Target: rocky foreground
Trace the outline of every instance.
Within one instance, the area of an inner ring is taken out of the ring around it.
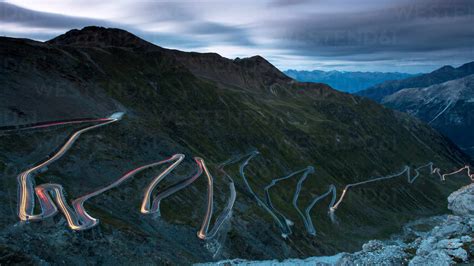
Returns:
[[[448,208],[454,213],[450,215],[438,216],[413,221],[405,225],[401,234],[397,235],[386,241],[372,240],[364,244],[361,251],[353,253],[341,253],[327,257],[313,257],[302,260],[298,259],[291,259],[280,262],[275,260],[271,261],[259,261],[231,260],[218,262],[212,265],[382,265],[398,265],[402,264],[415,265],[445,265],[474,262],[474,183],[458,190],[448,197]]]

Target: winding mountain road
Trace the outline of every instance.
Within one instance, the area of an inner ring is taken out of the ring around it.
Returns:
[[[51,192],[54,196],[61,209],[65,215],[70,227],[75,230],[80,230],[89,227],[86,225],[82,226],[77,217],[73,215],[66,203],[63,194],[63,190],[61,186],[56,184],[44,184],[34,189],[34,174],[40,171],[63,156],[71,147],[75,141],[79,138],[81,134],[88,131],[117,121],[122,118],[123,113],[115,113],[110,116],[111,117],[93,120],[86,120],[66,122],[55,122],[31,127],[32,129],[43,128],[60,125],[75,123],[98,122],[98,124],[87,127],[76,132],[70,137],[57,153],[45,161],[19,174],[18,179],[19,196],[18,205],[18,215],[20,219],[24,221],[41,220],[56,214],[58,210],[48,193]],[[41,209],[41,213],[34,214],[35,201],[34,192],[38,195]]]
[[[152,201],[152,193],[156,186],[184,160],[185,156],[181,154],[176,154],[167,159],[142,166],[130,171],[110,184],[93,192],[80,197],[72,201],[72,209],[67,203],[63,187],[58,184],[44,184],[34,187],[34,175],[60,158],[67,152],[82,133],[121,120],[124,113],[115,113],[107,118],[76,120],[46,123],[21,128],[21,130],[44,128],[62,125],[95,122],[96,124],[76,131],[56,153],[49,159],[19,174],[18,179],[18,217],[23,221],[34,221],[43,220],[56,215],[59,209],[64,215],[70,228],[75,231],[90,229],[98,224],[99,220],[88,214],[84,207],[86,201],[111,189],[118,186],[141,171],[164,164],[171,163],[168,167],[152,180],[146,188],[140,210],[144,214],[160,213],[160,201],[190,185],[204,172],[207,177],[208,184],[207,193],[207,206],[203,221],[197,235],[201,239],[210,239],[214,237],[223,224],[230,216],[236,197],[235,187],[232,178],[222,168],[232,161],[223,164],[218,168],[229,180],[230,196],[226,207],[217,219],[213,228],[208,233],[213,211],[213,179],[202,158],[196,157],[194,159],[198,167],[197,172],[190,177],[173,185],[158,193]],[[42,209],[39,214],[34,214],[35,204],[35,193]]]
[[[276,222],[279,227],[281,231],[281,237],[286,238],[291,234],[291,230],[286,220],[282,221],[281,217],[279,217],[277,213],[275,213],[271,207],[267,205],[267,203],[262,200],[253,190],[249,183],[247,178],[244,172],[246,166],[248,165],[249,161],[260,153],[257,151],[253,151],[248,154],[243,156],[248,158],[240,165],[239,172],[248,190],[257,202],[257,204],[269,213]]]
[[[155,214],[160,215],[160,204],[162,200],[187,187],[193,183],[204,173],[207,179],[207,199],[206,210],[197,236],[201,239],[211,239],[215,237],[224,223],[230,218],[236,198],[236,191],[233,179],[225,172],[224,167],[238,162],[245,159],[239,166],[239,173],[242,178],[247,189],[260,206],[272,217],[280,229],[282,237],[287,238],[292,232],[290,227],[294,223],[275,207],[272,202],[270,190],[280,182],[300,174],[292,200],[292,204],[302,220],[306,229],[307,233],[314,236],[316,233],[311,216],[311,210],[322,200],[328,196],[332,197],[328,207],[328,213],[334,222],[334,213],[341,204],[350,189],[367,184],[399,177],[406,174],[408,183],[412,185],[419,176],[422,169],[428,168],[431,175],[437,175],[442,182],[449,176],[459,174],[465,171],[468,177],[474,182],[474,175],[468,165],[451,172],[442,174],[440,168],[435,168],[431,162],[414,169],[415,175],[411,174],[411,167],[406,166],[399,172],[346,185],[338,199],[335,185],[330,185],[326,192],[313,198],[303,212],[298,206],[298,199],[304,182],[310,174],[314,173],[314,168],[310,166],[293,172],[283,177],[273,179],[268,185],[264,187],[265,201],[260,198],[250,186],[245,170],[251,160],[259,154],[258,150],[232,158],[219,165],[218,170],[228,181],[230,193],[226,204],[210,231],[209,229],[213,214],[214,180],[203,159],[198,157],[193,157],[198,170],[191,176],[168,187],[161,191],[152,199],[153,192],[161,181],[183,162],[185,155],[181,154],[175,154],[167,159],[141,166],[128,172],[110,184],[95,191],[80,197],[72,201],[72,208],[68,205],[62,185],[48,183],[35,186],[34,178],[37,173],[43,170],[66,154],[75,142],[83,133],[121,120],[125,113],[117,112],[106,118],[73,120],[44,123],[4,130],[8,132],[21,131],[31,129],[41,129],[63,125],[87,123],[97,123],[74,132],[60,149],[52,156],[43,162],[20,173],[17,178],[18,184],[18,216],[21,221],[34,221],[43,220],[53,216],[60,210],[64,215],[70,228],[77,231],[92,228],[98,224],[99,220],[88,214],[84,207],[84,203],[90,199],[120,185],[138,173],[150,168],[166,164],[171,164],[158,175],[152,179],[145,190],[140,210],[141,214]],[[35,214],[35,195],[37,196],[40,207],[40,213]]]
[[[303,173],[303,177],[301,179],[305,178],[308,174],[314,172],[314,168],[310,166],[309,167],[293,172],[286,176],[279,178],[273,179],[270,184],[265,187],[264,188],[266,201],[270,209],[274,212],[279,216],[281,217],[282,221],[286,222],[287,226],[292,226],[294,223],[282,213],[275,208],[272,203],[270,193],[270,189],[274,186],[279,182],[290,178],[301,173]],[[299,187],[299,192],[297,186],[297,190],[294,195],[293,200],[296,196],[296,202],[301,189],[301,187]],[[294,199],[292,203],[295,203]],[[299,210],[298,208],[295,209]]]
[[[250,160],[260,153],[255,151],[242,157],[249,157],[240,165],[240,174],[244,181],[248,190],[256,200],[258,205],[265,209],[272,217],[280,228],[282,236],[286,238],[292,233],[289,227],[293,223],[287,218],[272,205],[270,193],[270,188],[274,187],[277,183],[281,181],[303,172],[303,174],[297,183],[295,192],[292,201],[293,207],[295,208],[303,222],[308,234],[315,236],[316,232],[311,216],[311,211],[318,202],[331,195],[331,200],[328,206],[328,214],[332,221],[335,222],[335,212],[342,202],[350,189],[356,187],[370,183],[386,180],[402,176],[406,174],[408,183],[411,184],[420,176],[420,169],[429,168],[429,174],[436,174],[443,182],[447,176],[451,176],[466,171],[467,176],[474,182],[474,176],[471,172],[470,166],[466,165],[459,169],[448,173],[442,174],[440,168],[434,168],[433,163],[431,162],[414,169],[415,175],[411,176],[411,167],[405,166],[402,171],[389,175],[346,185],[343,190],[339,198],[337,198],[337,191],[335,185],[330,185],[326,192],[314,198],[306,208],[304,214],[299,207],[297,202],[303,183],[309,174],[314,173],[314,168],[311,166],[294,172],[284,177],[274,179],[264,188],[265,194],[266,202],[262,201],[250,186],[244,171]]]
[[[452,172],[441,174],[439,168],[433,168],[433,163],[431,162],[414,169],[416,174],[413,176],[411,176],[411,169],[409,166],[405,166],[403,170],[400,172],[386,176],[371,179],[364,181],[346,185],[339,199],[330,209],[331,212],[334,212],[339,206],[342,202],[346,194],[349,189],[355,187],[369,183],[390,179],[402,176],[406,173],[408,183],[411,184],[419,177],[421,169],[429,167],[429,173],[438,175],[441,181],[445,181],[447,176],[455,175],[465,170],[467,171],[467,175],[471,180],[471,182],[474,181],[474,174],[472,174],[469,166],[467,165]]]

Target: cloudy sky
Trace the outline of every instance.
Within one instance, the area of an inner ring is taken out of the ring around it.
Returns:
[[[261,55],[281,69],[372,71],[427,72],[447,64],[456,66],[469,61],[474,61],[474,4],[473,0],[317,0],[203,0],[148,1],[118,0],[113,1],[71,0],[9,0],[0,3],[0,35],[45,40],[49,39],[70,29],[93,25],[122,28],[160,46],[188,51],[215,52],[230,58]]]

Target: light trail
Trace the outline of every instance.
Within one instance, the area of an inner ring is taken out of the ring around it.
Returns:
[[[370,183],[399,177],[406,174],[408,183],[412,184],[420,175],[420,169],[429,168],[430,175],[437,174],[442,182],[448,177],[466,171],[467,176],[474,182],[474,175],[468,165],[452,172],[441,174],[440,168],[434,168],[431,162],[414,169],[415,175],[411,175],[411,168],[406,166],[398,173],[346,185],[337,201],[337,193],[334,185],[330,185],[328,191],[314,198],[306,208],[304,214],[299,208],[297,202],[303,183],[309,174],[314,172],[314,168],[310,166],[283,177],[274,179],[264,188],[266,203],[252,189],[244,172],[245,168],[251,159],[258,155],[258,150],[233,159],[230,159],[218,166],[218,170],[229,180],[229,186],[230,194],[226,205],[209,232],[209,228],[213,213],[213,179],[202,158],[196,157],[194,159],[198,167],[197,171],[194,175],[171,186],[158,193],[152,202],[152,193],[156,186],[184,160],[185,156],[181,154],[176,154],[167,159],[142,166],[130,171],[109,185],[72,201],[72,209],[65,198],[63,186],[56,184],[44,184],[34,187],[34,176],[60,158],[67,152],[82,133],[120,120],[124,113],[118,112],[106,118],[63,121],[24,126],[16,130],[0,130],[3,132],[45,128],[62,125],[85,123],[98,123],[76,131],[52,157],[41,163],[19,174],[17,178],[18,184],[18,217],[23,221],[36,221],[45,219],[53,216],[60,210],[64,215],[70,228],[74,230],[83,230],[91,228],[97,225],[99,221],[88,214],[84,207],[84,203],[89,199],[116,187],[143,170],[168,163],[172,163],[150,182],[145,191],[140,210],[143,214],[160,214],[160,201],[192,184],[205,172],[207,179],[207,199],[206,212],[197,235],[201,240],[214,238],[224,223],[231,215],[236,198],[235,181],[222,169],[227,165],[234,163],[246,158],[239,168],[239,172],[247,188],[259,205],[268,212],[280,228],[282,237],[287,238],[291,233],[292,221],[274,207],[270,195],[270,189],[279,182],[290,178],[298,174],[303,173],[297,184],[292,200],[292,204],[303,221],[307,232],[311,235],[316,235],[310,212],[317,203],[332,194],[332,198],[328,208],[330,217],[334,220],[334,213],[343,201],[349,189],[355,187]],[[35,204],[35,195],[37,195],[41,210],[39,214],[34,214]]]
[[[19,188],[18,215],[21,221],[38,221],[54,216],[60,210],[64,215],[70,228],[75,231],[90,229],[98,224],[99,220],[88,214],[83,205],[86,201],[111,189],[118,186],[138,173],[147,169],[168,163],[172,163],[150,182],[146,189],[141,206],[140,212],[144,214],[160,213],[160,201],[192,184],[204,172],[207,177],[208,184],[207,191],[207,207],[201,227],[197,234],[200,239],[210,239],[214,237],[224,222],[229,217],[236,198],[235,186],[231,177],[225,174],[229,179],[230,197],[226,207],[217,219],[213,228],[208,232],[213,212],[213,179],[202,158],[195,157],[194,159],[198,166],[198,171],[189,178],[175,184],[158,193],[155,199],[151,201],[152,193],[158,184],[184,160],[185,156],[181,154],[176,154],[167,159],[142,166],[128,172],[109,185],[78,198],[72,201],[72,208],[68,205],[63,188],[60,184],[44,184],[34,187],[34,174],[35,174],[60,158],[67,152],[82,133],[117,121],[122,118],[123,113],[115,113],[108,118],[75,120],[46,123],[21,128],[21,130],[44,128],[62,125],[93,122],[98,122],[98,124],[79,130],[72,135],[60,149],[51,158],[40,164],[21,173],[18,177]],[[34,192],[38,198],[41,209],[40,214],[34,214],[35,201]],[[220,168],[224,174],[223,168],[227,163],[223,163]]]
[[[334,212],[339,206],[342,202],[349,189],[353,187],[359,186],[365,184],[394,178],[399,177],[405,174],[407,175],[407,180],[410,185],[419,177],[421,169],[429,167],[430,174],[437,174],[441,181],[445,181],[447,176],[455,175],[465,170],[467,171],[467,175],[471,180],[471,182],[474,181],[474,174],[471,174],[470,166],[466,165],[459,169],[449,173],[441,174],[439,168],[433,168],[433,163],[431,162],[414,169],[416,174],[412,177],[411,174],[411,169],[409,166],[405,166],[401,172],[386,176],[367,180],[351,184],[346,185],[338,201],[330,208],[330,212]]]
[[[45,184],[33,190],[34,182],[34,174],[43,169],[60,158],[66,153],[81,134],[88,131],[117,121],[121,119],[124,113],[115,113],[108,118],[81,120],[84,122],[98,122],[100,123],[77,131],[69,138],[59,151],[55,153],[52,157],[42,163],[19,174],[17,178],[18,182],[18,193],[19,197],[18,204],[18,215],[21,221],[41,220],[45,217],[49,217],[54,215],[58,212],[56,207],[48,194],[49,191],[56,195],[55,197],[62,211],[67,211],[68,209],[65,204],[64,197],[57,193],[62,192],[62,187],[54,184]],[[35,199],[34,195],[34,191],[38,194],[41,210],[40,214],[34,214]],[[69,224],[73,229],[77,227],[76,219],[65,214]],[[41,125],[41,128],[60,125],[68,123],[66,122],[62,122],[60,123],[52,123]],[[34,126],[31,128],[38,128],[38,126]]]
[[[266,203],[261,200],[251,188],[245,175],[244,171],[250,160],[260,153],[256,151],[242,157],[249,157],[240,165],[240,173],[249,191],[256,200],[258,205],[265,209],[272,217],[281,229],[282,235],[285,239],[291,232],[289,226],[288,219],[274,207],[272,203],[269,189],[274,186],[279,182],[302,172],[304,173],[297,183],[295,192],[292,201],[294,207],[303,221],[308,234],[315,236],[316,232],[311,217],[311,211],[318,202],[331,195],[331,200],[328,206],[328,212],[329,216],[334,223],[335,219],[334,213],[343,201],[349,190],[351,188],[374,182],[391,179],[402,176],[406,174],[408,183],[411,184],[420,176],[420,171],[425,168],[429,168],[429,173],[437,175],[441,181],[446,180],[446,177],[466,171],[467,176],[474,182],[474,175],[471,171],[470,166],[467,165],[452,172],[441,174],[441,169],[433,167],[433,163],[431,162],[414,169],[415,175],[411,176],[411,167],[406,166],[400,172],[386,176],[374,178],[359,182],[346,185],[343,190],[338,200],[337,191],[335,185],[330,185],[327,191],[319,196],[315,197],[305,209],[304,213],[299,209],[297,202],[303,183],[307,178],[310,173],[314,173],[314,168],[310,166],[304,169],[296,171],[284,177],[273,179],[270,184],[264,188],[265,191]],[[283,218],[283,222],[279,216]]]
[[[60,121],[50,122],[45,122],[30,124],[15,126],[6,126],[0,127],[0,133],[6,133],[23,131],[35,129],[42,129],[44,128],[65,125],[78,124],[87,123],[102,122],[106,122],[118,118],[117,120],[120,120],[119,114],[123,114],[122,112],[118,112],[107,118],[92,118],[80,119]]]
[[[176,154],[171,157],[167,159],[157,162],[139,167],[126,173],[126,174],[111,184],[98,190],[88,194],[76,199],[72,203],[74,209],[78,216],[81,223],[81,227],[80,230],[88,229],[98,224],[99,220],[94,218],[90,216],[84,208],[84,202],[91,198],[96,196],[119,185],[143,170],[171,162],[174,162],[162,172],[164,173],[168,173],[172,171],[177,165],[179,165],[184,158],[184,155],[180,154]]]
[[[150,204],[153,190],[171,171],[164,171],[158,176],[147,186],[142,203],[140,211],[144,214],[151,214],[155,213],[160,215],[160,204],[162,200],[181,190],[190,185],[200,177],[204,171],[207,177],[208,184],[207,191],[207,206],[205,215],[202,223],[197,235],[200,239],[204,239],[208,238],[208,231],[213,212],[213,177],[209,172],[202,158],[197,157],[193,158],[198,166],[198,172],[188,178],[173,185],[158,193],[155,199]],[[179,161],[178,164],[182,161]]]
[[[213,228],[205,235],[201,237],[198,235],[201,239],[211,239],[215,237],[222,226],[231,216],[233,207],[236,199],[236,191],[234,182],[231,176],[225,172],[224,167],[237,161],[230,159],[218,165],[218,169],[229,181],[229,186],[230,194],[226,206],[222,211],[220,215],[216,219]]]

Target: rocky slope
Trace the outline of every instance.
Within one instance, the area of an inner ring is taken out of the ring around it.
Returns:
[[[474,78],[474,74],[470,76],[423,88],[407,88],[385,97],[382,101],[383,104],[391,108],[408,113],[421,119],[440,131],[468,153],[474,157],[474,116]]]
[[[0,126],[89,117],[103,117],[117,111],[128,112],[122,121],[84,134],[67,154],[35,179],[37,184],[51,182],[63,185],[69,198],[75,198],[110,183],[126,172],[140,165],[163,159],[175,153],[184,153],[188,158],[169,181],[176,181],[190,175],[196,168],[191,156],[202,156],[215,176],[215,213],[221,211],[229,193],[226,181],[216,171],[217,164],[237,155],[258,149],[262,154],[252,161],[246,170],[251,186],[263,198],[263,187],[273,179],[309,165],[316,166],[316,172],[306,180],[298,203],[305,207],[312,198],[325,192],[329,184],[334,184],[339,192],[347,184],[398,171],[406,164],[418,166],[431,161],[443,169],[453,170],[469,159],[449,141],[424,123],[365,99],[336,91],[324,84],[302,83],[291,80],[260,56],[231,60],[212,54],[188,53],[160,48],[121,30],[90,27],[68,33],[45,43],[20,39],[0,37],[0,57],[5,66],[0,69]],[[71,232],[65,225],[61,214],[43,223],[19,224],[15,212],[18,173],[45,158],[59,147],[78,126],[69,126],[0,136],[0,165],[2,188],[0,192],[0,246],[9,262],[44,262],[81,264],[89,258],[102,263],[190,263],[238,257],[252,259],[303,257],[355,250],[366,240],[386,236],[395,231],[407,220],[445,212],[444,198],[463,182],[455,179],[442,184],[425,173],[411,186],[402,178],[374,184],[351,192],[337,212],[338,224],[333,224],[326,214],[329,198],[321,201],[312,212],[318,236],[308,236],[290,200],[298,179],[291,179],[271,189],[273,204],[294,221],[293,234],[285,241],[271,217],[255,203],[238,173],[238,165],[232,165],[226,170],[235,179],[237,198],[232,218],[215,241],[201,241],[195,236],[205,210],[206,185],[204,178],[162,202],[162,218],[143,216],[138,211],[143,189],[159,169],[150,170],[87,203],[85,207],[101,222],[98,228],[80,233]]]
[[[435,84],[439,84],[447,81],[461,78],[469,75],[474,74],[474,61],[463,65],[457,68],[450,66],[445,66],[430,73],[425,74],[405,79],[393,81],[388,81],[358,92],[356,93],[357,95],[369,98],[379,102],[385,97],[405,88],[416,88],[427,87]]]
[[[388,241],[372,240],[364,244],[361,251],[353,253],[340,253],[334,256],[320,257],[312,257],[302,260],[297,259],[287,260],[280,262],[276,260],[270,261],[256,261],[234,260],[222,261],[217,263],[203,264],[202,265],[313,265],[419,265],[451,265],[457,263],[474,263],[474,183],[460,189],[448,196],[448,207],[455,215],[438,216],[416,220],[405,225],[401,234],[395,235]]]
[[[306,71],[290,70],[292,69],[284,71],[284,73],[296,80],[303,82],[316,82],[325,83],[338,90],[351,93],[366,89],[380,83],[387,81],[405,79],[416,75],[411,74],[394,72],[361,72],[339,71],[319,71],[321,70]]]

